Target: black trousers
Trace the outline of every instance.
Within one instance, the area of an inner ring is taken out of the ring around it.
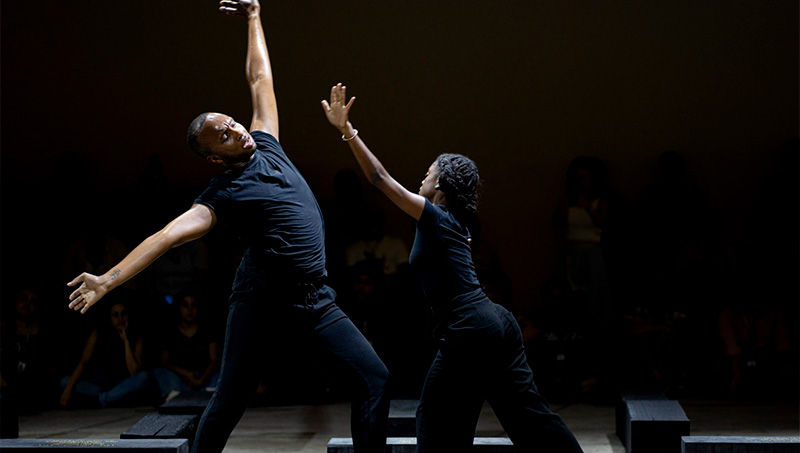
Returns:
[[[477,423],[484,401],[488,401],[518,452],[583,452],[573,435],[558,415],[551,411],[534,384],[532,372],[526,360],[519,327],[513,316],[501,306],[484,299],[455,308],[446,316],[440,332],[443,341],[426,378],[417,412],[417,452],[435,453],[470,451]]]
[[[367,341],[335,303],[336,292],[326,286],[298,291],[296,287],[278,292],[255,280],[242,281],[237,277],[229,311],[218,387],[201,418],[192,450],[197,453],[222,451],[230,434],[242,416],[258,385],[266,352],[287,340],[287,333],[313,336],[318,345],[344,364],[354,375],[356,393],[353,397],[351,417],[351,431],[356,451],[382,453],[385,447],[389,403],[387,391],[388,370]]]

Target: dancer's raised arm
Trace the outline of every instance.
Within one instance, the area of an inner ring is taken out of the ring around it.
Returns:
[[[416,219],[420,218],[425,205],[425,198],[409,191],[397,182],[385,169],[381,163],[367,147],[358,135],[357,131],[349,121],[349,111],[355,101],[355,97],[351,98],[345,105],[346,93],[346,87],[340,83],[332,87],[330,104],[327,100],[322,100],[322,106],[330,123],[342,133],[342,139],[347,141],[358,163],[368,180],[379,189],[395,204],[405,212]]]
[[[86,273],[82,273],[70,282],[68,286],[80,285],[70,296],[70,308],[84,313],[107,293],[125,282],[143,270],[171,248],[201,237],[211,230],[216,222],[216,216],[211,209],[203,205],[195,204],[187,211],[175,219],[161,230],[146,239],[127,255],[124,259],[105,274],[98,276]]]
[[[253,115],[249,131],[262,130],[279,139],[279,124],[276,98],[273,86],[273,76],[265,37],[260,17],[260,6],[258,0],[221,0],[220,5],[220,11],[230,15],[246,17],[248,22],[248,44],[246,62],[246,74],[251,93],[253,108]]]

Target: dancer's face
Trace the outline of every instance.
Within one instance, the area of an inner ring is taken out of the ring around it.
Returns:
[[[435,162],[429,167],[429,168],[421,184],[419,191],[419,195],[431,201],[432,201],[436,193],[436,189],[434,188],[438,182],[438,167]]]
[[[212,114],[206,120],[198,135],[198,142],[210,150],[211,154],[207,159],[212,162],[227,165],[245,163],[249,161],[256,149],[256,145],[246,128],[231,117],[223,114]]]

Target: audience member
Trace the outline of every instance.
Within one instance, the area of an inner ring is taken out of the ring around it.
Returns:
[[[49,330],[40,315],[39,293],[32,289],[23,289],[16,297],[14,314],[2,322],[3,338],[2,342],[3,364],[0,368],[0,381],[5,385],[9,385],[17,398],[21,409],[27,411],[42,409],[53,401],[54,392],[57,388],[53,363],[51,357],[53,346]],[[10,318],[11,323],[4,321]]]
[[[785,322],[779,310],[767,301],[752,299],[739,299],[720,313],[718,318],[719,334],[728,363],[728,391],[730,395],[769,394],[775,391],[788,390],[786,376],[790,375],[792,362],[798,358],[792,353]],[[796,386],[796,380],[789,385]]]
[[[675,151],[666,151],[658,159],[658,175],[656,181],[646,188],[636,211],[632,240],[638,245],[636,254],[631,258],[635,265],[631,278],[631,297],[627,313],[633,347],[640,362],[643,379],[650,379],[669,391],[685,392],[692,383],[697,383],[706,372],[704,365],[713,354],[715,316],[719,309],[716,302],[729,294],[725,291],[725,274],[731,269],[724,259],[720,242],[722,226],[716,213],[716,209],[697,184],[692,181],[684,157]]]
[[[373,211],[367,215],[364,223],[360,226],[362,235],[346,247],[345,254],[347,267],[351,268],[359,262],[376,260],[382,264],[381,269],[383,275],[388,276],[395,275],[402,266],[408,263],[409,250],[400,238],[385,234],[384,228],[385,218],[382,212]]]
[[[73,406],[105,407],[119,405],[132,401],[134,396],[146,394],[152,385],[152,374],[142,370],[142,362],[143,342],[141,337],[131,325],[126,304],[121,298],[109,304],[109,318],[92,331],[84,347],[78,364],[70,376],[65,376],[60,383],[63,389],[60,399],[61,406],[66,408]]]
[[[610,322],[611,312],[607,298],[607,276],[601,244],[603,228],[607,218],[608,209],[607,198],[607,170],[604,163],[597,158],[581,156],[574,159],[568,167],[565,184],[565,198],[558,206],[553,217],[553,226],[562,234],[561,270],[559,274],[569,282],[572,292],[585,294],[590,312],[594,317],[602,322]]]
[[[190,292],[177,295],[176,300],[177,323],[172,324],[163,339],[163,348],[161,354],[161,364],[163,368],[157,368],[153,371],[159,386],[162,396],[168,399],[181,391],[190,390],[215,389],[219,376],[217,371],[219,347],[213,334],[199,318],[200,306],[197,296]]]
[[[364,213],[368,212],[367,204],[364,198],[361,184],[358,174],[350,168],[338,170],[334,177],[333,187],[334,199],[324,207],[324,212],[326,243],[326,267],[334,288],[338,289],[347,285],[345,250],[348,244],[356,241],[361,227],[365,220]]]

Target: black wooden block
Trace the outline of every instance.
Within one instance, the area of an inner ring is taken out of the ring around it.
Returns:
[[[390,404],[390,408],[387,429],[387,435],[390,437],[416,437],[416,412],[418,404],[418,400],[392,400]]]
[[[517,451],[509,439],[502,437],[478,437],[474,439],[473,447],[470,453],[513,453]],[[416,437],[388,437],[385,453],[416,453]],[[352,438],[331,438],[327,446],[327,453],[355,453],[353,447]]]
[[[0,441],[0,449],[4,452],[20,451],[24,450],[27,453],[50,452],[54,449],[68,449],[74,452],[111,453],[123,450],[127,453],[188,453],[189,449],[188,441],[184,439],[126,439],[122,440],[112,439],[4,439]]]
[[[200,416],[196,415],[168,414],[147,414],[143,418],[133,425],[120,435],[120,439],[166,439],[168,438],[193,439]]]
[[[627,453],[676,453],[681,446],[681,437],[690,435],[690,422],[679,403],[671,400],[634,400],[626,402],[627,409],[626,424],[626,440],[625,445]]]
[[[627,425],[626,421],[627,413],[627,402],[635,400],[669,400],[663,392],[629,390],[621,392],[617,401],[615,411],[615,417],[616,433],[617,435],[624,445],[627,437]]]
[[[214,392],[198,391],[186,391],[160,406],[158,411],[162,414],[187,414],[202,415]]]
[[[681,453],[800,453],[800,436],[755,436],[751,437],[725,436],[687,436],[682,438]]]

